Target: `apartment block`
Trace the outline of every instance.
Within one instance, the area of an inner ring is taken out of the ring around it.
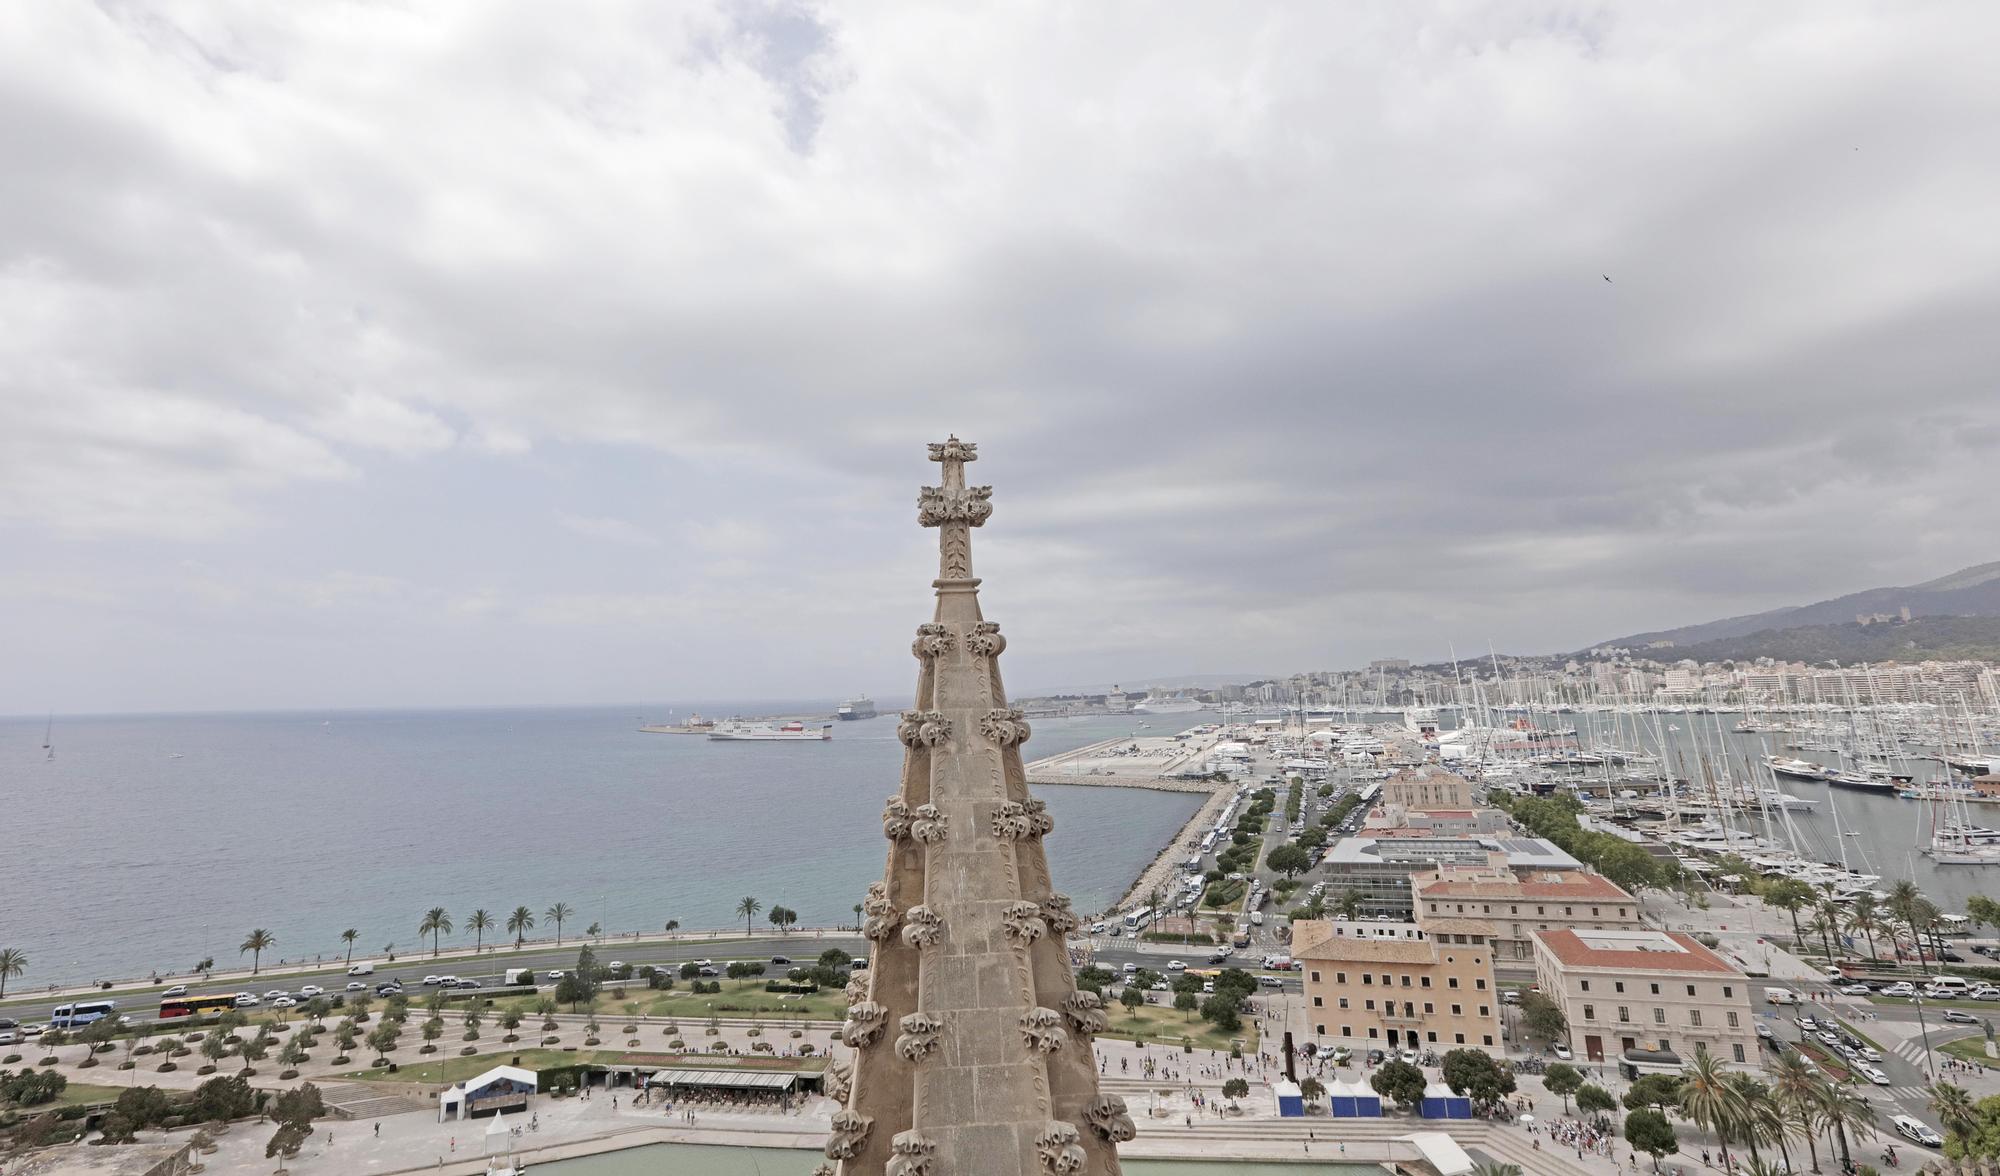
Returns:
[[[1567,1020],[1571,1047],[1583,1061],[1619,1063],[1636,1054],[1655,1064],[1663,1054],[1685,1060],[1706,1051],[1728,1065],[1755,1066],[1759,1061],[1749,980],[1733,965],[1686,934],[1648,930],[1559,930],[1533,932],[1537,979],[1541,991],[1559,1004]]]
[[[1293,956],[1303,971],[1308,1023],[1318,1044],[1347,1047],[1358,1050],[1471,1046],[1501,1050],[1498,992],[1493,981],[1491,947],[1478,927],[1441,920],[1426,929],[1413,923],[1336,923],[1294,921]]]

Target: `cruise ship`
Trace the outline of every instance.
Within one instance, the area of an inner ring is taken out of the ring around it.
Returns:
[[[733,720],[718,725],[708,733],[708,739],[722,741],[755,741],[830,740],[832,736],[831,723],[811,728],[802,722],[794,720],[780,725],[756,724]]]
[[[876,717],[878,713],[873,701],[865,695],[860,695],[842,703],[837,709],[836,717],[842,721],[862,720]]]
[[[1132,711],[1136,713],[1151,714],[1186,713],[1205,709],[1205,704],[1197,699],[1183,695],[1171,696],[1154,696],[1149,694],[1145,700],[1133,706]]]

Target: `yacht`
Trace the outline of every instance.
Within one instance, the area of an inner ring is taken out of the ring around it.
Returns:
[[[1823,765],[1793,758],[1773,755],[1766,758],[1772,772],[1779,776],[1796,779],[1819,781],[1824,781],[1829,773]]]

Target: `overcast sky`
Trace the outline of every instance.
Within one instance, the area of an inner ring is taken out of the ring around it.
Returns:
[[[51,0],[0,8],[0,712],[549,703],[908,694],[912,627],[927,617],[936,538],[914,522],[928,440],[975,439],[997,508],[974,548],[1017,691],[1207,672],[1283,672],[1471,650],[1545,650],[1943,573],[2000,556],[2000,149],[2000,9],[1988,3],[1191,5],[130,3]]]

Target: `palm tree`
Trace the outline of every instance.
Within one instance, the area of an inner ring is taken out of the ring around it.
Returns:
[[[16,948],[0,948],[0,997],[4,997],[6,980],[11,977],[17,977],[25,973],[29,959],[24,952]]]
[[[1745,1073],[1731,1073],[1728,1078],[1743,1100],[1743,1113],[1739,1128],[1741,1138],[1751,1148],[1753,1164],[1762,1163],[1757,1144],[1775,1142],[1780,1146],[1786,1169],[1790,1169],[1789,1155],[1785,1143],[1786,1127],[1783,1115],[1765,1084]]]
[[[1917,950],[1920,969],[1928,975],[1928,964],[1924,957],[1918,930],[1919,921],[1917,907],[1923,900],[1922,893],[1911,879],[1903,879],[1892,887],[1887,905],[1890,912],[1906,927],[1910,929],[1912,941]]]
[[[603,934],[600,923],[593,921],[585,930],[585,934],[586,938],[597,939],[601,943]]]
[[[477,910],[469,917],[466,929],[476,932],[475,954],[479,952],[483,945],[483,931],[494,928],[495,924],[493,917],[487,910],[482,908]]]
[[[1928,1087],[1930,1107],[1938,1116],[1948,1138],[1960,1139],[1974,1130],[1979,1119],[1972,1100],[1965,1088],[1939,1079]]]
[[[1788,1050],[1779,1057],[1773,1066],[1773,1084],[1775,1101],[1789,1128],[1796,1131],[1808,1142],[1813,1171],[1818,1171],[1816,1146],[1819,1073],[1795,1050]]]
[[[675,919],[670,919],[665,922],[663,931],[668,934],[672,934],[677,931],[681,925],[679,920]]]
[[[1738,1131],[1745,1113],[1742,1093],[1712,1054],[1703,1051],[1697,1053],[1694,1060],[1682,1073],[1681,1110],[1689,1119],[1718,1136],[1726,1170],[1730,1165],[1728,1147],[1729,1137]]]
[[[358,939],[359,934],[358,930],[350,928],[342,932],[340,938],[347,944],[346,955],[346,963],[351,965],[353,946]]]
[[[453,928],[452,921],[442,906],[431,908],[420,923],[419,930],[420,938],[426,935],[432,936],[434,941],[433,952],[434,959],[439,953],[439,938],[441,934],[450,932]]]
[[[1523,1169],[1518,1165],[1510,1163],[1490,1162],[1478,1162],[1472,1170],[1471,1176],[1523,1176]]]
[[[526,931],[533,929],[535,925],[535,917],[527,906],[518,906],[507,919],[505,929],[516,936],[517,949],[523,944]]]
[[[253,954],[253,976],[259,972],[261,951],[275,946],[275,937],[266,929],[253,929],[240,946],[239,955],[247,952]]]
[[[545,912],[545,917],[556,924],[556,943],[560,947],[563,922],[575,913],[574,909],[567,904],[559,901]]]
[[[1812,930],[1821,937],[1824,950],[1829,963],[1836,959],[1833,944],[1833,938],[1840,930],[1840,920],[1841,912],[1838,906],[1828,902],[1817,907],[1811,921]]]
[[[746,935],[752,934],[751,919],[762,909],[763,905],[757,898],[746,896],[740,900],[735,909],[735,913],[742,916],[746,919]]]
[[[1875,933],[1884,927],[1880,907],[1872,892],[1863,891],[1855,896],[1850,907],[1846,926],[1849,931],[1864,934],[1867,938],[1871,963],[1878,960],[1875,944]]]
[[[1802,932],[1799,925],[1798,911],[1812,901],[1812,892],[1810,886],[1798,880],[1786,878],[1775,881],[1763,891],[1763,901],[1768,905],[1784,910],[1790,915],[1794,931],[1794,947],[1796,951],[1802,944]]]
[[[1818,1118],[1822,1128],[1834,1132],[1844,1165],[1852,1163],[1848,1137],[1850,1128],[1858,1133],[1860,1126],[1874,1122],[1875,1113],[1872,1106],[1845,1086],[1826,1080],[1821,1081]]]
[[[855,926],[858,930],[861,927],[864,908],[863,904],[856,904],[851,908],[857,920]]]

